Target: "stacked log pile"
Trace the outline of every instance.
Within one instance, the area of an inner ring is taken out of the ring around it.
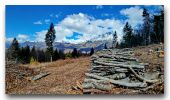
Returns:
[[[113,49],[107,49],[100,51],[97,52],[91,56],[91,67],[88,71],[88,73],[85,73],[86,77],[82,85],[84,94],[85,93],[89,93],[93,91],[95,89],[104,91],[108,91],[114,88],[115,87],[128,88],[137,89],[141,89],[145,88],[154,83],[158,81],[157,79],[153,80],[148,79],[144,78],[145,69],[148,65],[147,63],[143,63],[138,61],[139,60],[133,57],[134,52],[133,49],[125,48],[127,49],[117,49],[111,50]]]

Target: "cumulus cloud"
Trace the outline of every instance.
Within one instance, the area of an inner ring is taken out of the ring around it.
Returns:
[[[118,41],[120,41],[122,37],[122,30],[126,22],[128,21],[134,29],[138,27],[138,25],[144,24],[143,23],[143,18],[142,16],[143,12],[143,8],[142,8],[139,6],[136,6],[132,7],[120,10],[120,14],[126,17],[127,18],[123,20],[121,19],[117,19],[113,18],[107,19],[96,19],[95,17],[87,15],[88,14],[80,13],[68,15],[54,27],[56,31],[56,41],[59,42],[65,41],[63,42],[77,43],[84,42],[90,40],[105,40],[112,39],[112,35],[105,33],[117,31],[118,37]],[[44,41],[45,35],[47,32],[47,30],[43,30],[39,32],[36,32],[36,41]],[[78,39],[70,38],[69,39],[65,37],[72,37],[75,32],[84,35],[78,36]],[[97,9],[101,9],[104,7],[102,6],[96,6]],[[109,16],[107,13],[104,15],[104,12],[103,15],[104,16]],[[160,9],[162,9],[161,6]]]
[[[45,36],[45,35],[47,32],[47,30],[43,30],[39,32],[36,32],[35,34],[35,38],[36,36],[35,41],[44,42]]]
[[[42,21],[41,22],[40,20],[35,22],[32,24],[38,25],[42,25]]]
[[[134,6],[136,7],[125,8],[127,9],[122,9],[120,12],[121,14],[127,17],[126,23],[128,21],[131,25],[133,28],[134,28],[139,25],[143,23],[143,19],[142,15],[143,13],[143,9],[138,6]]]
[[[121,36],[122,29],[123,23],[122,21],[114,19],[104,19],[106,20],[100,19],[95,19],[95,18],[90,16],[86,14],[80,13],[76,14],[69,15],[65,18],[59,23],[55,26],[56,34],[56,41],[60,42],[62,41],[74,43],[84,42],[88,40],[94,39],[101,39],[99,38],[97,38],[98,36],[106,33],[106,32],[117,31],[119,40],[120,40]],[[36,40],[39,41],[44,41],[45,35],[47,31],[48,30],[44,30],[40,32],[37,32],[36,35]],[[79,38],[78,40],[70,39],[66,39],[66,37],[70,37],[72,36],[74,32],[83,34],[84,35],[77,37]],[[105,38],[108,39],[112,38],[112,35],[111,35],[107,37]],[[110,28],[111,27],[113,28]]]

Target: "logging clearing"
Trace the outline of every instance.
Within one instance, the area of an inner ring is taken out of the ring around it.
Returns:
[[[74,59],[70,59],[60,60],[52,62],[47,63],[25,64],[15,64],[15,62],[10,61],[6,62],[6,93],[9,94],[132,94],[160,94],[164,93],[164,61],[163,57],[159,57],[159,51],[155,51],[159,48],[163,48],[163,45],[148,45],[150,46],[137,47],[133,48],[117,49],[106,49],[99,51],[95,52],[91,57],[82,57]],[[150,53],[150,49],[154,50]]]

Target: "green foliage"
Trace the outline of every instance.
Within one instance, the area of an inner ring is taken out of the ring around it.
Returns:
[[[123,30],[124,34],[123,37],[124,41],[124,45],[127,47],[132,47],[133,31],[132,33],[133,30],[131,26],[131,24],[130,26],[128,22],[127,22],[124,27]]]
[[[47,51],[50,55],[51,59],[52,62],[53,48],[53,43],[55,39],[55,32],[56,34],[53,23],[51,23],[50,28],[49,28],[45,38],[45,40],[47,47]]]
[[[143,15],[142,15],[144,19],[143,20],[144,24],[143,25],[143,38],[144,42],[143,40],[144,44],[145,45],[146,45],[150,44],[151,40],[150,39],[150,23],[151,25],[150,20],[149,11],[148,13],[147,9],[144,8],[143,11]]]
[[[67,58],[72,58],[72,54],[70,53],[66,53],[65,56]]]
[[[78,52],[76,48],[74,48],[72,52],[72,57],[74,58],[78,57]]]
[[[11,60],[15,60],[19,58],[19,54],[20,50],[18,40],[15,38],[14,38],[10,47],[8,51],[8,58]]]
[[[117,32],[115,31],[113,35],[113,39],[112,48],[116,47],[117,43],[117,37],[118,39],[117,34]]]
[[[38,63],[36,59],[33,58],[35,57],[31,57],[30,60],[30,64],[37,64]]]
[[[54,52],[53,57],[53,61],[55,61],[61,58],[60,57],[58,50],[56,49]]]
[[[65,59],[65,55],[63,51],[61,50],[59,50],[59,55],[60,59]]]

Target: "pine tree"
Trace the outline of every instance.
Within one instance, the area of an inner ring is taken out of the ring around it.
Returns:
[[[43,50],[39,50],[38,48],[37,52],[37,56],[38,62],[45,62],[46,60],[46,56],[44,51]]]
[[[90,56],[94,54],[94,48],[92,47],[90,52]]]
[[[144,8],[143,11],[143,15],[142,15],[144,19],[143,30],[144,46],[145,45],[146,45],[150,44],[151,40],[150,39],[150,21],[149,14],[147,10],[147,9]]]
[[[65,59],[65,55],[62,50],[59,50],[59,53],[60,59]]]
[[[33,46],[31,50],[31,55],[32,59],[37,60],[37,52],[35,48],[35,46]]]
[[[74,48],[72,54],[73,59],[74,58],[78,57],[78,52],[76,48]]]
[[[45,40],[47,47],[47,53],[48,51],[50,55],[50,59],[52,63],[53,48],[53,43],[55,39],[55,32],[56,34],[53,23],[51,23],[50,28],[49,28],[45,38]]]
[[[15,38],[14,38],[11,45],[9,49],[9,59],[17,61],[19,57],[19,52],[20,50],[18,40]]]
[[[30,63],[30,57],[31,59],[30,52],[30,48],[28,44],[24,49],[26,49],[23,51],[25,51],[24,55],[25,57],[25,61],[23,62],[27,63]]]
[[[113,39],[112,48],[116,47],[117,41],[117,32],[115,31],[113,35]]]
[[[133,34],[133,30],[129,24],[128,22],[127,22],[124,27],[123,29],[124,35],[123,37],[125,46],[128,47],[132,47],[132,42]]]
[[[56,51],[55,49],[53,56],[53,61],[55,61],[61,58],[60,57],[60,56],[58,51],[56,47]]]

